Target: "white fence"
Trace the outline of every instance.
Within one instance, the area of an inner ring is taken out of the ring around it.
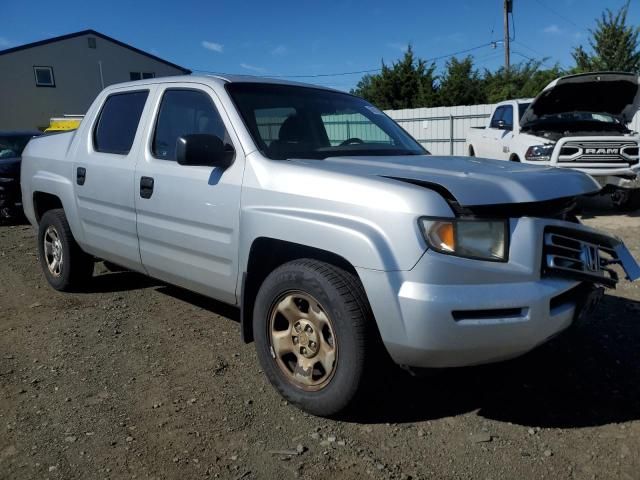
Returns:
[[[391,110],[384,111],[396,121],[434,155],[466,155],[464,142],[468,131],[471,127],[481,127],[487,124],[490,115],[494,108],[494,104],[484,104],[484,105]],[[640,111],[635,116],[629,127],[635,131],[640,131]]]

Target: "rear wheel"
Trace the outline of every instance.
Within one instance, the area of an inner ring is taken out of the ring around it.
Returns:
[[[46,279],[53,288],[60,291],[71,291],[80,289],[92,275],[94,264],[93,258],[81,250],[73,237],[63,209],[54,209],[46,212],[42,217],[39,224],[38,241],[38,248],[41,266]]]
[[[287,263],[277,268],[266,278],[257,295],[254,310],[253,326],[258,357],[269,380],[284,398],[313,415],[328,416],[340,413],[352,404],[365,383],[365,367],[372,366],[377,337],[373,334],[373,318],[363,289],[358,279],[349,272],[326,263],[309,259],[303,259]]]
[[[469,146],[469,152],[468,152],[470,157],[475,157],[475,152],[473,146]]]
[[[612,201],[615,207],[623,211],[634,211],[640,209],[640,189],[618,189],[612,193],[611,196]]]

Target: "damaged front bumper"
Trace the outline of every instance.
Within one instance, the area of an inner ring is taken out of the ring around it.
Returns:
[[[578,280],[590,282],[614,288],[618,281],[618,274],[613,267],[618,266],[622,267],[628,280],[634,281],[640,278],[640,267],[623,242],[618,238],[584,227],[578,229],[560,226],[550,226],[545,229],[544,240],[543,273],[547,275],[556,275]]]
[[[615,266],[622,267],[628,280],[640,279],[640,267],[620,240],[582,225],[560,220],[522,217],[511,220],[510,256],[507,262],[489,262],[455,257],[428,250],[410,271],[380,271],[357,268],[357,272],[367,292],[385,347],[395,362],[408,367],[423,368],[460,367],[500,361],[519,356],[537,347],[585,318],[601,297],[605,286],[614,287],[618,279]]]
[[[587,172],[597,181],[602,188],[611,188],[634,189],[640,189],[640,173],[633,171],[628,172],[630,173],[620,174],[604,175]]]

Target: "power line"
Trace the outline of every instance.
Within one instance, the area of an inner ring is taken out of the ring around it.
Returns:
[[[514,43],[518,44],[518,45],[523,47],[535,54],[541,56],[545,57],[544,56],[541,52],[538,51],[519,41],[514,41]]]
[[[518,51],[513,50],[512,52],[517,55],[523,58],[532,62],[539,62],[539,64],[544,65],[550,66],[549,60],[545,59],[537,59],[529,56]]]
[[[259,77],[282,78],[310,78],[333,77],[351,75],[360,75],[370,73],[378,72],[382,70],[382,66],[377,68],[364,70],[344,72],[318,74],[296,75],[286,75],[282,74],[276,75],[255,75]],[[490,42],[484,44],[450,53],[430,58],[424,59],[425,62],[433,62],[478,50],[492,45],[494,43]],[[198,69],[192,69],[196,72],[210,74],[215,74],[224,75],[225,73],[221,72],[217,72]]]
[[[549,11],[554,14],[558,17],[562,19],[580,29],[584,29],[584,28],[577,25],[574,21],[558,12],[558,11],[550,7],[545,4],[540,0],[535,0],[538,4],[545,8]]]

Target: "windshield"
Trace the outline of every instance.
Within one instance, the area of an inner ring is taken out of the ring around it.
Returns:
[[[253,83],[229,83],[226,87],[241,115],[259,150],[267,157],[273,159],[287,159],[294,158],[321,159],[338,156],[405,155],[423,155],[428,153],[421,145],[381,111],[364,100],[351,95],[308,87]]]
[[[19,157],[29,141],[34,135],[0,135],[0,158],[8,158]]]

